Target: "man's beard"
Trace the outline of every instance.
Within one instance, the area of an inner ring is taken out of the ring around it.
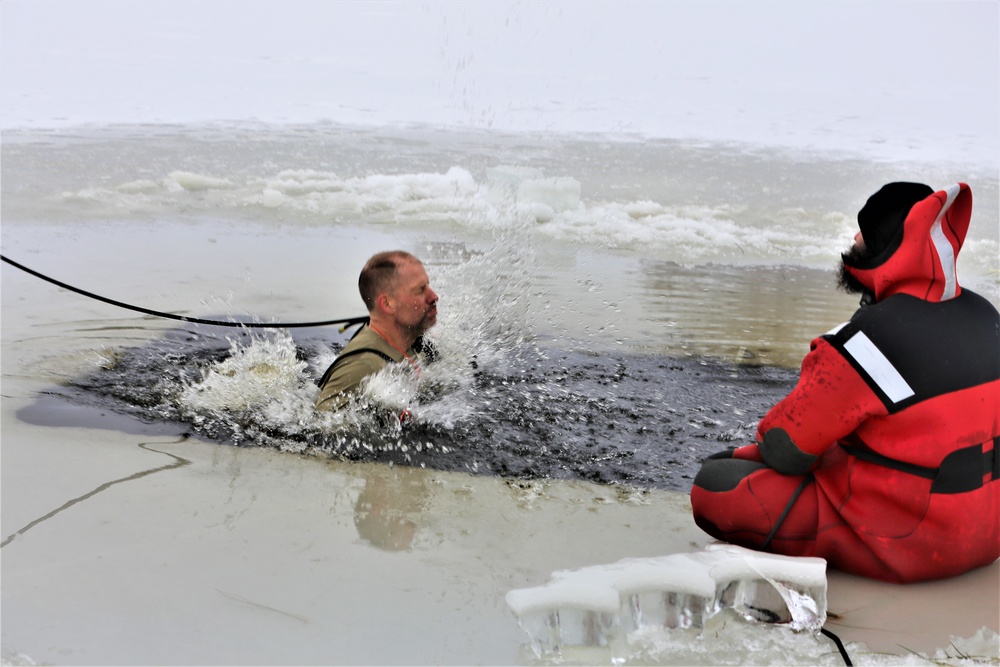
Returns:
[[[434,326],[436,323],[436,306],[426,311],[420,321],[415,324],[408,327],[417,337],[421,336]],[[431,314],[431,310],[435,311],[433,317]]]
[[[869,289],[847,270],[847,264],[854,266],[864,265],[872,256],[867,247],[863,246],[853,245],[850,249],[841,255],[841,262],[837,271],[837,287],[842,291],[849,294],[864,294],[870,291]]]

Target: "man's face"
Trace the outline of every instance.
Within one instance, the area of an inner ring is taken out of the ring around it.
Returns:
[[[859,231],[854,238],[854,244],[844,253],[838,267],[837,278],[838,287],[843,291],[849,294],[863,294],[868,290],[860,281],[848,272],[845,265],[845,259],[853,265],[861,264],[871,259],[871,255]]]
[[[430,288],[428,276],[422,264],[416,260],[401,263],[397,269],[397,287],[389,296],[396,322],[401,326],[415,331],[419,334],[424,333],[436,323],[438,295]]]

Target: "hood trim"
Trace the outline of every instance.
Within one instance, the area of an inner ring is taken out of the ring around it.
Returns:
[[[942,224],[945,215],[957,197],[960,191],[960,185],[956,184],[945,190],[946,194],[946,200],[930,229],[930,237],[938,257],[939,264],[944,276],[944,286],[940,301],[950,300],[958,295],[958,287],[956,271],[956,265],[957,259],[952,245],[945,235]]]

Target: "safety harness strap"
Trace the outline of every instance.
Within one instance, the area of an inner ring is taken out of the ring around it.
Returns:
[[[387,354],[377,349],[371,348],[359,348],[357,349],[348,351],[340,354],[328,368],[317,383],[320,387],[324,386],[337,365],[339,363],[346,358],[363,353],[369,353],[374,354],[382,358],[387,362],[395,361]]]
[[[849,454],[864,461],[924,478],[932,481],[931,493],[950,494],[963,493],[980,488],[985,484],[1000,478],[1000,459],[997,455],[997,451],[1000,446],[1000,435],[989,442],[962,448],[948,454],[937,468],[926,467],[897,460],[874,451],[856,437],[851,444],[842,443],[841,447]]]
[[[774,524],[769,534],[759,548],[761,550],[766,550],[782,525],[804,489],[810,483],[814,481],[814,477],[811,472],[804,475],[802,481],[793,493],[782,513]]]

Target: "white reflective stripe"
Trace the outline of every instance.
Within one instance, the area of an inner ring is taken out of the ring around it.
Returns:
[[[930,230],[930,237],[940,260],[945,282],[943,293],[941,297],[942,301],[954,298],[957,291],[956,268],[956,260],[953,247],[945,235],[942,226],[943,217],[955,200],[961,187],[957,184],[946,189],[947,197],[945,202]]]
[[[862,332],[858,332],[843,345],[845,349],[869,375],[883,392],[895,403],[914,395],[914,391],[891,363],[867,336]]]
[[[836,334],[850,322],[843,322],[823,335],[832,336]]]

